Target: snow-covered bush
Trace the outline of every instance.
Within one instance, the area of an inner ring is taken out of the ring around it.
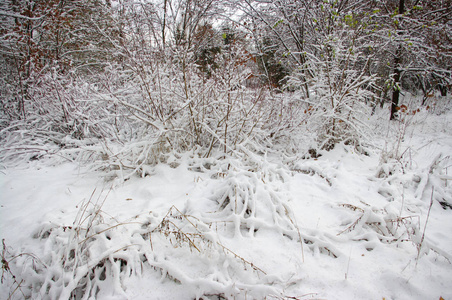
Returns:
[[[8,162],[42,158],[46,156],[51,156],[65,150],[77,148],[84,144],[93,142],[106,134],[107,126],[102,126],[100,122],[105,110],[90,99],[91,95],[90,88],[86,81],[76,76],[70,75],[63,75],[53,72],[42,76],[34,84],[29,86],[28,92],[30,99],[23,104],[26,114],[24,118],[13,118],[5,112],[1,115],[3,125],[0,131],[0,137],[2,144],[0,156],[4,162]]]
[[[222,67],[213,72],[209,79],[203,78],[193,60],[184,50],[152,54],[152,58],[146,64],[132,65],[125,70],[120,66],[112,66],[98,76],[96,88],[91,90],[91,97],[105,117],[99,119],[103,122],[106,133],[102,136],[102,148],[92,149],[98,157],[103,158],[97,162],[106,167],[115,170],[127,170],[126,177],[136,172],[146,175],[145,166],[167,161],[169,156],[178,156],[187,151],[193,151],[201,157],[208,157],[221,152],[226,156],[234,156],[245,149],[263,153],[265,145],[281,131],[282,118],[288,120],[290,116],[285,117],[279,116],[283,103],[274,100],[266,89],[250,89],[245,86],[245,81],[250,72],[245,64],[242,51],[231,46],[226,50],[221,59]]]
[[[363,54],[373,45],[363,33],[367,30],[370,21],[369,16],[358,16],[354,14],[340,15],[336,12],[336,2],[322,5],[321,14],[323,19],[314,21],[317,25],[316,42],[313,46],[312,53],[304,53],[307,62],[297,68],[288,79],[287,88],[296,91],[293,96],[303,103],[307,127],[316,132],[319,149],[331,150],[338,143],[343,142],[358,146],[369,137],[370,131],[366,123],[371,111],[370,109],[374,96],[373,92],[374,88],[375,76],[370,75],[371,56]],[[309,88],[309,98],[305,97],[307,85]]]

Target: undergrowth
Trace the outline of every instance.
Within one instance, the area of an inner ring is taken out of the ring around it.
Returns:
[[[300,232],[293,214],[279,185],[288,176],[285,170],[271,164],[262,162],[260,168],[246,170],[242,162],[233,159],[221,160],[192,158],[188,166],[194,172],[207,172],[211,184],[218,184],[217,194],[212,195],[211,201],[217,203],[215,211],[200,213],[191,212],[184,208],[173,206],[163,214],[151,211],[145,212],[124,221],[117,220],[102,209],[109,193],[94,191],[90,199],[81,205],[76,218],[72,224],[43,223],[32,236],[43,248],[43,256],[26,256],[11,249],[4,253],[7,274],[5,283],[17,289],[23,298],[60,299],[89,299],[112,294],[126,295],[125,280],[151,272],[158,273],[162,280],[185,286],[190,297],[199,299],[206,295],[219,295],[226,299],[247,297],[259,300],[271,294],[285,297],[283,290],[284,282],[268,272],[250,257],[241,256],[240,249],[234,249],[222,242],[223,239],[236,238],[253,239],[254,235],[261,230],[274,232],[290,243],[298,243],[300,247],[299,261],[303,259],[303,243],[309,244],[308,250],[320,243],[320,239]],[[20,297],[14,289],[11,293],[11,300]]]

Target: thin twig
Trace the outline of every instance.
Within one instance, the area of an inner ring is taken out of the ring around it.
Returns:
[[[425,237],[425,233],[429,218],[433,201],[434,188],[432,185],[432,190],[430,203],[428,211],[427,218],[425,223],[423,232],[420,243],[418,246],[418,252],[416,260],[416,267],[419,259],[419,258],[423,242]]]

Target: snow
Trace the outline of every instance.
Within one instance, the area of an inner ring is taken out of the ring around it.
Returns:
[[[6,246],[1,255],[9,261],[9,270],[4,269],[1,298],[19,299],[25,296],[41,299],[66,299],[71,296],[101,299],[216,299],[222,297],[229,299],[386,299],[452,299],[452,209],[443,207],[440,202],[452,203],[450,174],[452,146],[451,112],[441,115],[423,113],[408,122],[399,150],[400,160],[390,156],[397,142],[389,133],[388,126],[401,128],[399,123],[383,121],[382,115],[372,116],[376,136],[364,155],[347,145],[339,145],[315,159],[300,159],[289,168],[275,159],[261,159],[259,168],[251,169],[245,162],[230,158],[222,162],[204,161],[187,155],[180,159],[180,165],[159,164],[149,168],[149,175],[143,178],[137,176],[123,182],[106,179],[104,173],[76,163],[54,163],[50,161],[30,161],[14,167],[4,166],[0,173],[0,235]],[[13,292],[15,285],[11,273],[24,280],[19,289]],[[78,287],[84,282],[94,291],[86,295]]]

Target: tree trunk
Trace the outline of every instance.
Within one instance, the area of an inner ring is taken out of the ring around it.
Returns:
[[[447,86],[443,84],[442,83],[439,87],[441,94],[442,97],[446,97],[447,95]]]
[[[399,104],[400,90],[400,82],[401,72],[400,67],[402,55],[402,47],[400,44],[397,49],[396,54],[394,61],[394,77],[393,75],[394,82],[394,86],[393,90],[392,99],[391,111],[390,120],[394,120],[396,117],[397,109]],[[398,12],[401,16],[404,12],[404,0],[400,0],[399,3],[399,10]],[[398,32],[399,36],[402,32]]]
[[[400,68],[401,56],[401,46],[399,46],[397,50],[395,59],[394,64],[394,77],[393,75],[394,84],[392,96],[391,111],[390,120],[394,120],[396,118],[396,114],[398,110],[400,93],[400,82],[401,72]]]
[[[164,12],[162,28],[162,46],[164,50],[165,48],[165,42],[166,44],[165,37],[166,39],[165,33],[166,27],[167,9],[167,0],[164,0]]]

